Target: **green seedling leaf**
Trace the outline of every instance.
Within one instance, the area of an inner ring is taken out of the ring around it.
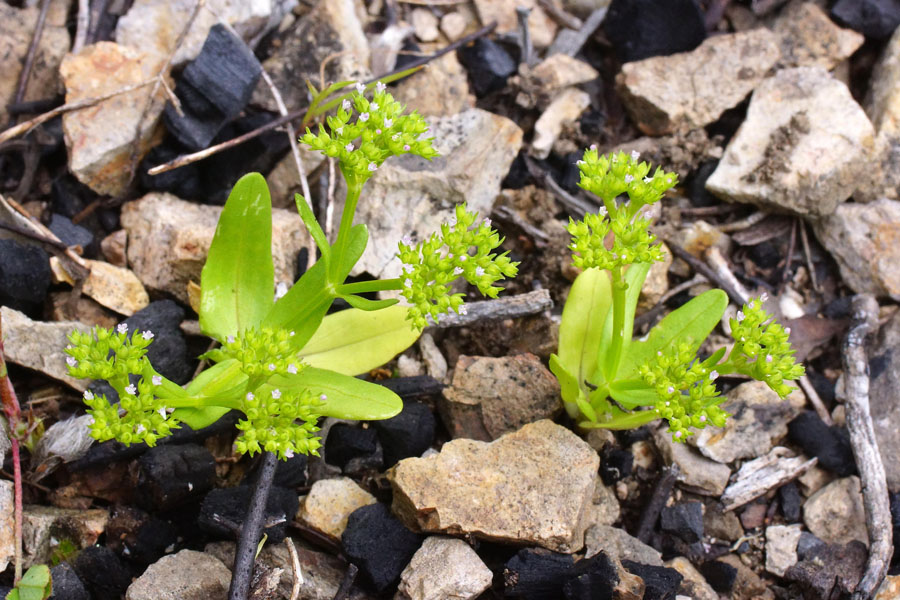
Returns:
[[[577,418],[579,414],[577,409],[579,398],[583,399],[584,393],[578,380],[564,366],[556,354],[552,354],[550,358],[549,365],[551,371],[557,378],[561,387],[561,393],[567,413],[573,418]]]
[[[274,295],[274,272],[271,243],[271,200],[265,179],[259,173],[250,173],[237,181],[223,209],[201,276],[201,299],[199,317],[201,331],[221,341],[228,336],[258,325],[272,306]]]
[[[184,391],[187,395],[204,398],[237,398],[245,387],[248,377],[242,372],[240,363],[234,359],[229,359],[219,363],[204,371],[187,385]],[[195,430],[204,428],[214,423],[231,409],[221,406],[207,406],[198,408],[177,408],[172,415]]]
[[[16,587],[7,594],[6,600],[46,600],[52,593],[52,582],[49,568],[45,565],[34,565],[28,569]]]
[[[584,381],[592,380],[595,374],[602,339],[603,327],[611,308],[612,300],[609,277],[607,273],[596,268],[591,268],[578,275],[570,291],[564,308],[559,334],[559,354],[556,362],[575,382],[579,389]],[[570,392],[567,402],[575,402],[577,395]]]
[[[694,298],[665,317],[650,331],[646,337],[632,342],[626,352],[619,370],[619,377],[623,379],[639,379],[637,372],[640,365],[650,362],[658,352],[666,353],[671,345],[677,343],[688,343],[694,352],[699,348],[701,344],[720,321],[728,304],[728,296],[723,290],[712,289]]]
[[[330,251],[331,247],[328,242],[324,232],[318,222],[309,205],[303,196],[299,194],[295,194],[295,202],[299,214],[321,253],[323,258],[327,263],[330,257]]]
[[[400,300],[394,299],[371,300],[361,296],[353,295],[341,295],[340,297],[346,301],[354,308],[365,311],[377,311],[397,304]]]
[[[622,350],[623,356],[627,356],[627,352],[630,345],[637,302],[644,282],[651,267],[651,263],[637,263],[631,265],[625,273],[624,279],[628,287],[625,292],[624,325],[624,344]],[[589,379],[593,385],[599,385],[604,381],[598,377],[601,371],[605,371],[606,381],[612,381],[618,378],[618,373],[609,373],[609,363],[612,358],[609,352],[613,335],[613,312],[611,309],[606,316],[597,361],[597,365],[603,365],[605,369],[597,369],[594,379]],[[617,370],[621,373],[621,367]]]
[[[627,409],[634,409],[640,406],[652,406],[657,401],[658,397],[654,388],[650,387],[642,380],[624,380],[614,382],[610,384],[609,394],[614,400]]]
[[[420,334],[406,318],[407,307],[396,305],[373,312],[356,309],[348,309],[326,316],[316,332],[300,353],[303,362],[314,367],[332,370],[345,375],[358,375],[385,364],[414,343]]]
[[[350,420],[379,420],[396,416],[402,409],[402,401],[395,393],[385,387],[346,375],[323,369],[312,367],[306,367],[298,375],[275,375],[268,382],[279,389],[306,389],[325,396],[324,404],[316,409],[321,415]]]

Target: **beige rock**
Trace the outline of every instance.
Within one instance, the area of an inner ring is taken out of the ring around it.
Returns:
[[[101,242],[101,251],[105,260],[112,265],[123,268],[127,267],[126,249],[127,239],[127,232],[123,229],[119,229],[105,237]]]
[[[881,58],[875,67],[871,78],[870,91],[866,103],[866,111],[877,131],[876,149],[880,170],[873,178],[873,190],[868,190],[863,186],[863,193],[858,196],[897,198],[900,194],[900,29],[898,29],[889,40]]]
[[[865,520],[865,516],[859,478],[852,476],[833,481],[818,491],[805,502],[803,509],[803,518],[808,530],[827,543],[844,544],[856,539],[868,546],[868,537]]]
[[[798,477],[797,481],[800,485],[802,493],[806,497],[810,497],[815,493],[836,479],[830,471],[815,465]]]
[[[454,41],[463,35],[467,26],[467,20],[461,13],[455,11],[444,14],[441,18],[440,23],[440,28],[450,41]]]
[[[522,7],[530,9],[528,24],[534,46],[538,48],[548,47],[553,41],[557,28],[555,23],[540,6],[536,0],[474,0],[478,15],[483,25],[495,20],[498,24],[496,30],[500,34],[518,32],[518,25],[516,7]]]
[[[100,304],[122,315],[130,316],[145,307],[149,304],[149,296],[137,276],[129,269],[115,266],[107,262],[84,259],[90,271],[88,277],[84,280],[82,289],[83,293],[92,298]],[[51,257],[50,265],[55,277],[59,280],[74,286],[75,282],[62,265],[57,257]]]
[[[654,262],[651,266],[649,272],[641,290],[641,292],[638,302],[638,308],[642,310],[648,310],[657,304],[662,297],[669,289],[668,273],[673,261],[672,255],[665,243],[661,241],[660,246],[664,256],[663,261],[659,262]]]
[[[870,365],[878,365],[877,369],[872,368],[869,396],[870,408],[875,436],[885,471],[888,489],[895,493],[900,491],[900,465],[894,458],[900,451],[900,431],[896,425],[900,416],[900,405],[897,401],[897,391],[900,387],[900,352],[896,352],[900,344],[900,312],[898,312],[879,328],[875,343],[869,349]]]
[[[626,107],[640,129],[649,135],[659,135],[676,131],[686,131],[706,125],[718,119],[724,111],[737,105],[761,82],[780,55],[776,37],[766,29],[756,29],[751,31],[710,37],[694,51],[626,63],[617,77],[617,85]]]
[[[408,155],[387,161],[368,182],[357,209],[356,222],[367,223],[370,231],[369,244],[352,274],[368,273],[379,278],[399,276],[402,264],[396,259],[397,243],[404,235],[411,235],[415,241],[439,229],[440,225],[449,220],[456,203],[467,202],[468,208],[484,216],[488,215],[500,190],[500,184],[522,145],[522,130],[509,119],[478,109],[471,109],[453,116],[429,119],[429,135],[434,136],[434,146],[441,156],[429,162],[419,157]]]
[[[689,597],[693,600],[719,600],[719,596],[692,564],[689,560],[681,556],[679,556],[665,563],[666,567],[674,569],[680,573],[684,578],[679,588],[679,593]]]
[[[703,456],[695,449],[684,443],[677,443],[672,440],[672,435],[666,431],[666,426],[661,426],[654,431],[654,441],[664,461],[668,464],[677,464],[679,468],[678,479],[682,486],[704,495],[720,496],[727,486],[731,471],[728,466],[709,459]]]
[[[851,203],[838,206],[833,214],[814,223],[814,231],[824,247],[828,249],[837,262],[844,280],[850,288],[857,292],[900,300],[900,271],[897,267],[900,262],[900,201],[883,198],[868,204]]]
[[[497,439],[502,435],[516,430],[528,423],[555,416],[562,407],[557,380],[535,355],[529,353],[500,358],[460,356],[456,364],[451,386],[444,390],[443,398],[439,402],[439,410],[443,421],[453,437],[462,437],[486,441]]]
[[[127,203],[122,208],[121,224],[128,232],[128,259],[134,272],[149,289],[169,292],[183,302],[188,302],[187,285],[189,281],[199,282],[201,272],[222,208],[183,201],[169,193],[151,193],[138,200]],[[297,252],[307,245],[307,232],[296,210],[273,209],[272,247],[276,282],[293,283],[297,264]]]
[[[799,523],[794,525],[774,525],[766,528],[766,570],[780,577],[784,576],[785,571],[798,562],[797,547],[802,531],[802,527]]]
[[[749,567],[744,564],[739,556],[733,554],[729,554],[717,560],[719,560],[737,569],[737,575],[732,590],[733,592],[731,597],[735,600],[774,600],[775,596],[767,582],[762,579]]]
[[[432,536],[426,539],[403,572],[395,600],[467,600],[476,598],[491,585],[493,577],[492,573],[468,544],[458,539]]]
[[[14,535],[15,525],[14,517],[15,513],[14,488],[13,482],[5,480],[0,480],[0,572],[4,571],[7,567],[14,559],[16,551],[16,543]],[[0,435],[7,435],[5,430],[1,430]]]
[[[25,506],[23,510],[23,548],[25,556],[23,567],[27,568],[34,564],[44,564],[48,562],[52,551],[64,540],[68,540],[80,550],[95,544],[100,535],[104,532],[109,516],[107,510],[88,510],[64,509],[46,506]]]
[[[601,551],[614,561],[631,560],[643,564],[655,566],[664,566],[661,555],[657,550],[645,544],[622,529],[610,526],[596,525],[587,529],[585,536],[585,558],[589,558]]]
[[[8,117],[6,110],[7,104],[13,101],[20,74],[30,46],[39,12],[38,8],[16,8],[6,3],[0,3],[0,87],[0,121],[5,127]],[[65,15],[67,3],[60,0],[50,1],[50,7],[41,37],[37,47],[27,89],[23,100],[31,101],[55,96],[60,89],[59,66],[71,44],[70,36],[65,25]],[[61,20],[52,14],[59,12],[57,8],[63,8]]]
[[[121,319],[119,315],[109,310],[90,298],[80,294],[76,299],[73,291],[49,292],[50,304],[49,321],[66,321],[75,320],[91,327],[95,325],[106,328],[115,327]]]
[[[86,390],[89,380],[76,379],[69,376],[66,361],[67,356],[63,351],[68,343],[67,335],[75,329],[84,332],[89,331],[89,327],[77,321],[47,322],[32,321],[24,313],[2,306],[0,310],[3,326],[2,330],[5,356],[10,362],[35,370],[69,385],[80,392]]]
[[[448,367],[446,360],[437,345],[432,336],[428,333],[424,333],[420,336],[418,344],[423,361],[425,364],[428,374],[439,382],[444,382],[447,377]]]
[[[411,18],[412,23],[417,38],[421,41],[426,42],[433,42],[439,37],[438,24],[438,17],[432,12],[426,8],[419,8],[412,9]]]
[[[560,93],[550,104],[537,120],[534,126],[535,132],[532,144],[532,153],[536,158],[545,159],[550,153],[564,126],[575,121],[590,104],[590,96],[585,92],[575,88],[570,88]]]
[[[395,99],[407,105],[410,110],[415,110],[425,117],[452,116],[475,106],[474,98],[470,93],[466,72],[458,61],[455,53],[449,53],[427,64],[424,69],[413,77],[400,81],[394,94]]]
[[[523,64],[520,68],[519,86],[523,89],[517,97],[517,103],[528,108],[536,106],[545,108],[561,90],[596,79],[600,74],[592,67],[583,61],[562,53],[556,53],[532,67]]]
[[[118,95],[92,106],[65,113],[63,117],[63,131],[68,152],[70,170],[80,181],[100,194],[122,197],[129,183],[132,143],[153,86],[148,85],[130,92]],[[157,75],[164,62],[163,58],[109,42],[101,42],[84,48],[78,55],[69,55],[61,62],[60,73],[66,86],[66,101],[70,102],[97,97],[152,78]],[[160,86],[141,125],[136,159],[140,160],[161,138],[162,130],[157,127],[166,100],[165,91]]]
[[[376,502],[376,498],[364,490],[352,480],[345,477],[334,479],[324,479],[315,482],[306,497],[302,498],[297,516],[298,520],[315,530],[339,541],[346,526],[349,515],[356,509]]]
[[[864,36],[850,29],[841,28],[832,21],[821,7],[812,2],[795,0],[780,11],[772,28],[778,39],[781,55],[778,66],[785,68],[804,66],[816,66],[831,70],[841,62],[851,56],[864,43]]]
[[[595,487],[599,458],[589,446],[569,430],[544,419],[490,443],[461,439],[446,443],[438,454],[425,458],[409,458],[401,461],[387,474],[394,490],[393,511],[409,526],[418,530],[435,533],[468,534],[488,540],[539,545],[555,551],[571,553],[583,548],[586,521]]]
[[[605,485],[599,478],[596,483],[595,490],[592,499],[592,506],[589,514],[588,521],[591,526],[596,525],[612,525],[619,520],[621,509],[617,498],[613,489]]]
[[[871,154],[874,148],[874,131],[872,125],[845,85],[820,68],[802,67],[780,71],[757,87],[751,99],[746,119],[730,142],[722,159],[706,184],[707,189],[726,200],[782,209],[805,215],[824,216],[833,214],[838,204],[847,199],[870,168]]]
[[[723,255],[729,255],[732,245],[732,239],[717,228],[702,220],[693,221],[688,227],[677,230],[676,238],[685,250],[697,258],[705,258],[706,251],[712,247],[716,247]]]
[[[144,573],[129,586],[125,595],[126,600],[170,600],[196,598],[203,598],[209,600],[222,600],[226,598],[231,579],[231,571],[218,559],[205,553],[184,549],[175,554],[164,556],[155,563],[149,566]]]
[[[888,575],[879,588],[873,600],[897,600],[900,596],[900,576],[896,575]]]

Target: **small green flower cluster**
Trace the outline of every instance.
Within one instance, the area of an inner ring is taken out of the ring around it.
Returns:
[[[596,149],[590,148],[578,163],[581,174],[580,187],[599,196],[605,204],[597,214],[587,214],[583,222],[571,220],[567,228],[573,240],[569,247],[576,254],[572,257],[576,266],[583,269],[594,267],[610,270],[636,263],[661,262],[663,255],[656,242],[656,236],[648,232],[650,217],[640,211],[645,206],[658,201],[667,190],[677,183],[677,176],[658,168],[652,176],[648,175],[650,170],[650,163],[638,162],[639,155],[633,151],[630,156],[620,152],[609,155],[599,156]],[[605,240],[610,231],[615,235],[611,249],[606,249]],[[630,201],[621,205],[616,202],[616,198],[626,192]]]
[[[240,420],[236,426],[241,432],[235,442],[237,452],[254,454],[263,451],[276,453],[280,459],[291,458],[296,453],[318,455],[318,449],[321,445],[319,436],[312,435],[318,430],[317,419],[321,416],[316,409],[324,403],[325,396],[316,397],[308,391],[296,392],[286,392],[270,386],[262,386],[255,392],[247,392],[243,400],[241,410],[247,415],[247,420]]]
[[[785,380],[794,380],[802,376],[805,371],[802,365],[797,364],[789,340],[790,330],[774,320],[773,315],[762,309],[766,296],[747,302],[734,318],[730,319],[731,334],[736,343],[729,358],[735,371],[748,375],[756,380],[763,381],[783,399],[795,389],[787,384]]]
[[[158,438],[170,435],[172,429],[178,428],[179,421],[170,415],[172,409],[164,405],[154,392],[165,380],[153,370],[145,353],[153,338],[152,331],[134,332],[129,339],[127,326],[121,323],[115,330],[96,327],[89,333],[74,331],[69,335],[70,345],[65,349],[69,373],[72,377],[108,380],[119,392],[119,405],[111,405],[104,395],[96,395],[89,391],[84,391],[84,399],[89,408],[88,413],[92,416],[91,435],[99,441],[115,439],[127,445],[140,442],[154,446]],[[130,374],[142,374],[135,385],[129,379]]]
[[[639,366],[639,373],[647,384],[654,387],[658,399],[653,408],[660,417],[667,419],[674,441],[684,442],[688,436],[694,434],[687,428],[692,427],[701,429],[710,424],[721,428],[729,415],[718,406],[725,400],[719,394],[714,382],[720,374],[713,368],[720,358],[722,354],[714,355],[705,361],[696,360],[695,350],[688,344],[683,342],[678,344],[672,353],[658,352],[655,361]]]
[[[399,243],[398,257],[404,264],[401,276],[402,284],[401,292],[411,305],[408,317],[418,329],[423,329],[427,324],[426,315],[437,321],[440,315],[452,311],[465,315],[462,293],[450,294],[451,285],[462,275],[470,284],[477,286],[481,294],[495,299],[503,287],[492,285],[500,279],[515,277],[518,263],[510,260],[507,252],[498,255],[491,252],[504,241],[491,226],[490,219],[485,218],[476,224],[478,214],[467,211],[466,204],[456,206],[455,215],[449,224],[442,224],[440,234],[434,233],[414,247],[408,238]]]
[[[339,160],[342,172],[350,183],[362,185],[388,157],[404,154],[414,154],[430,160],[438,154],[433,148],[431,138],[419,139],[429,127],[419,113],[402,114],[405,107],[394,99],[383,83],[379,82],[371,102],[365,97],[366,87],[361,83],[356,83],[356,90],[349,99],[344,99],[336,114],[327,118],[328,132],[321,126],[317,135],[308,129],[300,140],[314,149]],[[355,109],[356,119],[351,122]]]
[[[290,338],[294,336],[294,332],[278,328],[264,327],[258,330],[254,328],[246,330],[235,336],[228,336],[221,348],[209,352],[204,355],[217,361],[233,358],[241,363],[241,370],[250,377],[267,377],[273,375],[297,374],[304,366],[299,360],[292,348]]]

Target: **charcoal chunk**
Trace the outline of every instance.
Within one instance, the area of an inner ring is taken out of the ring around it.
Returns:
[[[80,246],[84,251],[85,256],[93,255],[95,250],[95,238],[93,232],[82,226],[74,223],[68,218],[62,215],[53,213],[48,227],[62,242],[68,246]]]
[[[36,316],[40,313],[40,308],[46,297],[51,281],[51,273],[48,254],[42,249],[36,246],[23,244],[11,239],[0,239],[0,290],[0,304]]]
[[[838,22],[859,32],[871,38],[882,39],[889,37],[900,24],[900,0],[838,0],[831,9],[831,14]]]
[[[219,537],[235,539],[246,517],[254,489],[250,486],[243,485],[235,487],[211,490],[203,500],[198,521],[202,530]],[[266,505],[266,526],[264,530],[270,543],[277,544],[284,540],[287,525],[293,518],[299,508],[299,499],[297,493],[292,490],[272,485],[270,489]]]
[[[564,597],[568,600],[612,600],[613,592],[619,581],[616,567],[603,552],[599,552],[591,557],[579,561],[575,564],[573,576],[567,580],[563,587]]]
[[[554,600],[559,597],[559,591],[574,574],[574,560],[572,556],[538,548],[527,548],[520,551],[505,564],[503,573],[505,589],[504,596],[510,598],[521,598],[527,600]]]
[[[297,454],[286,460],[278,460],[273,480],[273,485],[283,488],[294,489],[306,485],[308,477],[308,457],[303,454]],[[254,486],[257,480],[262,463],[262,461],[257,461],[242,481],[242,485]]]
[[[67,562],[63,562],[51,568],[50,572],[52,584],[52,593],[49,600],[91,600],[91,597],[84,584],[71,565]]]
[[[139,471],[137,489],[137,497],[142,507],[152,512],[163,511],[173,508],[194,498],[199,498],[212,487],[215,479],[215,461],[211,453],[204,447],[194,444],[186,444],[180,445],[169,444],[151,448],[138,459]]]
[[[326,438],[324,448],[324,460],[329,464],[345,469],[351,460],[373,456],[377,450],[377,431],[371,428],[367,429],[339,423],[331,427]]]
[[[193,370],[193,361],[189,358],[186,340],[180,328],[180,324],[185,314],[184,310],[171,300],[154,301],[124,321],[130,332],[141,331],[151,331],[154,335],[153,340],[148,348],[147,357],[157,372],[178,384],[183,384],[190,380]]]
[[[499,44],[485,37],[477,39],[473,44],[461,48],[458,52],[459,61],[467,70],[474,92],[479,98],[504,88],[508,79],[517,69],[516,63],[506,50]]]
[[[629,451],[616,448],[610,447],[603,450],[600,471],[600,475],[605,485],[609,486],[631,475],[633,467],[633,454]]]
[[[835,426],[829,427],[812,411],[805,411],[792,420],[788,426],[789,439],[794,443],[800,446],[807,455],[817,457],[820,466],[833,472],[840,477],[845,477],[856,473],[856,467],[848,435],[843,428]]]
[[[662,530],[672,534],[689,544],[700,541],[703,536],[703,513],[702,502],[685,502],[662,508],[661,514],[661,526]]]
[[[855,590],[863,574],[868,553],[864,544],[856,539],[845,545],[820,543],[814,551],[806,553],[799,562],[787,569],[784,575],[785,579],[798,583],[803,591],[804,597],[809,600],[824,598],[840,598],[849,597],[851,592]]]
[[[795,482],[790,482],[779,488],[779,497],[782,513],[788,523],[795,523],[800,521],[802,506],[804,501]]]
[[[603,23],[603,29],[621,61],[625,62],[636,61],[655,56],[663,56],[692,50],[701,44],[705,38],[706,34],[703,14],[695,0],[613,0]]]
[[[372,422],[383,450],[383,468],[390,468],[400,460],[409,457],[419,456],[431,446],[434,438],[436,422],[433,414],[427,405],[417,402],[405,402],[401,412],[393,418]]]
[[[223,25],[217,24],[211,30],[199,55],[185,69],[176,86],[175,93],[180,101],[184,113],[182,117],[171,103],[167,104],[164,114],[165,123],[170,132],[184,145],[194,150],[199,150],[207,147],[226,123],[236,117],[247,104],[261,74],[262,67],[252,52],[241,39],[234,35]]]
[[[737,568],[722,561],[715,560],[709,561],[700,565],[699,570],[713,589],[720,593],[727,594],[731,592],[738,575]]]
[[[155,562],[165,554],[167,548],[177,543],[177,533],[173,525],[167,521],[130,506],[115,506],[110,514],[110,518],[106,528],[107,545],[128,561],[145,567]]]
[[[111,549],[101,546],[91,546],[81,551],[74,562],[74,569],[94,600],[120,600],[131,583],[132,579],[132,574],[125,563]]]
[[[630,560],[623,560],[622,564],[629,572],[642,578],[645,585],[644,600],[674,600],[683,577],[677,570],[665,567],[641,564]]]
[[[359,568],[362,581],[380,593],[397,582],[402,572],[422,543],[425,537],[412,532],[391,514],[390,510],[385,504],[377,503],[359,508],[350,515],[346,528],[342,536],[342,548],[349,560]]]

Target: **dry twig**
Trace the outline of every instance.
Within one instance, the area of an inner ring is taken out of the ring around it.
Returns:
[[[292,588],[290,598],[290,600],[298,600],[303,582],[303,578],[298,554],[292,539],[288,536],[285,536],[285,542],[291,558],[292,568]]]
[[[735,221],[716,226],[716,227],[720,232],[727,233],[746,229],[760,222],[770,215],[769,213],[762,211],[757,211],[745,218]]]
[[[806,228],[806,223],[801,220],[800,227],[801,240],[811,283],[814,290],[818,293],[822,291],[818,283],[809,243]]]
[[[76,33],[71,53],[77,55],[85,45],[90,27],[90,0],[78,0],[78,9],[76,21]]]
[[[484,321],[494,321],[522,317],[540,313],[553,307],[553,303],[548,290],[542,289],[523,294],[482,301],[471,302],[466,304],[467,312],[463,314],[450,313],[442,317],[435,327],[441,328],[469,326]]]
[[[14,100],[16,104],[24,99],[30,77],[33,67],[35,55],[42,35],[50,2],[49,0],[42,0],[40,10],[33,35],[28,49],[23,67],[18,80]]]
[[[831,415],[825,406],[822,400],[805,374],[796,380],[798,384],[815,410],[820,419],[829,426],[834,425]]]
[[[860,476],[869,540],[869,555],[864,574],[852,596],[854,600],[867,600],[872,597],[886,575],[893,551],[892,526],[885,472],[872,421],[869,403],[869,368],[865,345],[867,336],[877,330],[878,305],[873,297],[866,295],[857,295],[852,300],[852,321],[843,346],[843,363],[845,380],[846,418],[852,448]]]
[[[715,283],[724,290],[732,301],[739,306],[746,302],[748,295],[742,286],[736,289],[732,284],[733,273],[730,277],[723,277],[719,269],[714,269],[685,250],[673,240],[669,239],[665,239],[664,241],[674,256],[683,260],[697,273],[702,275],[710,281]]]

